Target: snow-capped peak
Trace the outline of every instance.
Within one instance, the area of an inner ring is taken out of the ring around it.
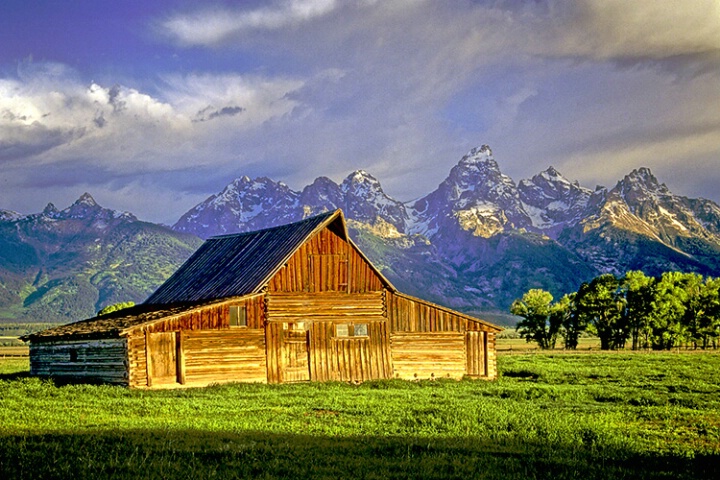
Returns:
[[[344,193],[352,193],[356,195],[365,196],[370,193],[377,194],[379,193],[384,194],[379,181],[373,176],[363,170],[357,170],[350,174],[342,183],[340,187]]]
[[[12,211],[8,210],[0,210],[0,221],[15,221],[20,219],[23,218],[23,215],[17,212]]]
[[[665,184],[660,184],[649,168],[645,167],[638,168],[640,169],[635,169],[629,174],[625,176],[623,180],[619,184],[624,184],[624,189],[631,189],[636,190],[641,189],[649,191],[666,193],[667,191]]]
[[[470,163],[474,163],[488,158],[492,158],[493,154],[491,148],[487,145],[483,145],[481,146],[472,148],[466,155],[462,157],[461,162]]]
[[[590,190],[582,187],[576,182],[572,182],[565,177],[554,167],[550,167],[529,179],[521,180],[518,186],[520,196],[524,209],[531,217],[533,226],[551,236],[555,236],[561,229],[575,224],[581,220],[588,206],[588,202],[592,194]]]
[[[89,193],[85,192],[79,198],[74,204],[75,205],[84,205],[89,207],[93,207],[98,206],[98,205],[94,199]]]

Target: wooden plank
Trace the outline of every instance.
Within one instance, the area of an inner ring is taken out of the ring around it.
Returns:
[[[160,333],[148,333],[148,354],[149,376],[153,384],[168,383],[177,383],[177,350],[175,342],[176,338],[175,332],[162,332]]]
[[[150,343],[149,338],[150,334],[146,330],[145,335],[145,349],[146,367],[146,371],[147,387],[153,387],[152,368],[152,358],[150,354]]]
[[[186,370],[184,349],[183,340],[183,332],[179,330],[176,334],[176,354],[177,364],[176,368],[177,372],[177,379],[178,383],[182,384],[186,384]]]
[[[463,333],[453,332],[430,332],[424,333],[415,332],[411,333],[393,333],[390,337],[392,362],[395,377],[408,379],[448,377],[453,378],[461,378],[465,373],[466,366],[465,349],[465,339]]]

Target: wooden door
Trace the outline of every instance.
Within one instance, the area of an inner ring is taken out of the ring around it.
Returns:
[[[175,332],[166,332],[162,333],[152,333],[147,335],[146,340],[148,386],[173,383],[177,383],[177,359],[176,336]]]
[[[309,336],[307,331],[303,322],[295,323],[284,323],[283,327],[280,376],[282,382],[293,382],[306,381],[310,380],[309,361]]]
[[[465,340],[466,360],[466,374],[472,376],[487,376],[486,362],[487,344],[487,340],[486,333],[481,331],[467,331]]]

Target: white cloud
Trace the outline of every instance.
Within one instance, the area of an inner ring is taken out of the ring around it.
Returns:
[[[167,75],[163,87],[162,97],[120,85],[108,87],[93,83],[87,86],[62,76],[56,77],[54,82],[47,82],[45,77],[36,83],[31,77],[23,80],[0,79],[0,160],[4,162],[22,162],[28,164],[60,162],[64,159],[91,158],[96,162],[106,164],[112,172],[136,168],[140,160],[146,170],[177,168],[179,159],[216,140],[218,136],[228,136],[228,128],[236,129],[239,137],[243,130],[256,127],[271,119],[290,114],[299,103],[288,95],[302,85],[302,81],[290,79],[267,79],[259,76],[223,75]]]
[[[174,16],[164,21],[161,25],[161,30],[165,35],[183,45],[216,45],[248,30],[276,30],[324,16],[337,8],[336,0],[287,0],[270,7],[265,7],[252,10],[232,10],[228,9],[206,10],[190,14]]]

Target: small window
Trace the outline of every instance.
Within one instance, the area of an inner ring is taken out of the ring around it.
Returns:
[[[245,306],[229,306],[229,326],[234,327],[247,326],[247,312]]]
[[[78,353],[77,349],[73,349],[69,350],[69,357],[70,362],[77,362],[78,360]]]
[[[361,323],[357,324],[354,324],[354,336],[368,336],[368,325],[365,323]]]
[[[335,337],[357,337],[368,336],[368,325],[365,323],[359,323],[355,324],[335,324]]]

